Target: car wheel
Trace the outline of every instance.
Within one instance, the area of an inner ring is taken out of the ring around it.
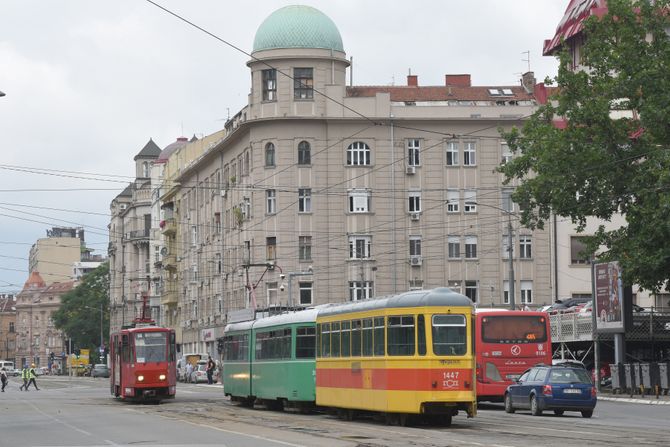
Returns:
[[[504,397],[504,408],[506,413],[513,413],[516,411],[513,407],[511,399],[511,395],[507,392]]]
[[[564,410],[554,410],[554,414],[557,416],[562,416],[564,414]]]
[[[534,396],[531,396],[530,405],[531,414],[534,416],[538,416],[542,415],[542,411],[539,407],[539,405],[536,396],[532,395]]]
[[[593,414],[593,410],[582,410],[581,413],[583,418],[591,418]]]

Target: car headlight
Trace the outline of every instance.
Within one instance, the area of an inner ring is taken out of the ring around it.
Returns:
[[[144,380],[144,376],[143,375],[139,375],[137,378],[138,381],[141,382]]]

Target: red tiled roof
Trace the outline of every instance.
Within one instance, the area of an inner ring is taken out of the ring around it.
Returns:
[[[40,275],[38,271],[33,271],[24,285],[23,290],[29,289],[42,288],[46,287],[46,284]]]
[[[459,100],[462,101],[484,101],[507,100],[529,100],[534,99],[532,94],[527,93],[523,87],[518,85],[512,86],[464,86],[451,85],[447,86],[365,86],[347,87],[347,97],[372,97],[379,93],[390,93],[391,101],[398,102],[439,101]],[[514,96],[493,96],[488,92],[491,89],[509,89],[513,91]]]
[[[562,19],[559,23],[557,27],[553,38],[545,40],[543,48],[543,55],[550,55],[560,47],[562,41],[566,41],[580,33],[583,27],[583,22],[592,15],[603,16],[607,10],[606,0],[570,0],[570,1]]]
[[[70,281],[66,282],[56,282],[51,284],[45,291],[45,293],[60,293],[69,291],[73,289],[74,285],[74,281]]]

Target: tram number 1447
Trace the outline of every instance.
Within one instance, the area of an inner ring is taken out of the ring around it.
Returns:
[[[459,388],[459,377],[460,371],[444,371],[443,376],[442,387],[445,389],[454,389]]]

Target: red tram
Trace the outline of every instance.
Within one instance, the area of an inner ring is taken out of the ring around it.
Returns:
[[[143,318],[135,320],[133,327],[124,328],[110,336],[110,391],[113,396],[126,400],[158,401],[175,397],[176,387],[176,352],[175,333],[173,329],[158,327],[152,324],[152,320]]]

